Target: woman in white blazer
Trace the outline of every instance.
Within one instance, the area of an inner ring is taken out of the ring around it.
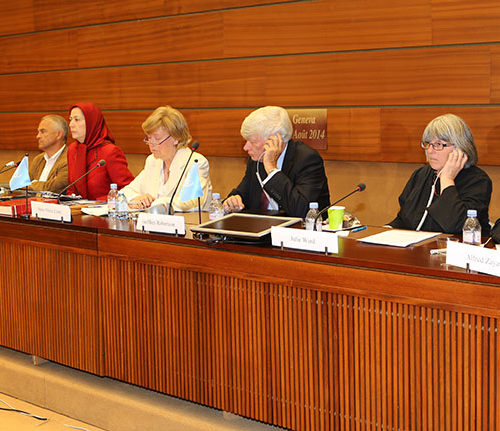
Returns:
[[[209,164],[207,159],[199,153],[194,153],[190,160],[189,157],[192,151],[188,146],[192,139],[185,119],[179,111],[169,106],[164,106],[156,109],[143,123],[142,127],[146,135],[144,141],[149,147],[152,154],[147,157],[144,168],[138,176],[128,185],[123,190],[131,206],[142,208],[159,205],[168,205],[176,186],[180,182],[172,204],[174,211],[195,211],[198,207],[198,199],[181,202],[180,191],[193,163],[197,163],[203,195],[200,200],[202,209],[207,210],[211,199],[212,188],[209,173]],[[190,164],[184,169],[188,160]],[[184,175],[180,178],[184,170]]]

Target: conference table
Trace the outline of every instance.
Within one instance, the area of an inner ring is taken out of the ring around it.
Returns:
[[[76,214],[71,223],[6,217],[0,217],[0,345],[101,376],[105,376],[292,430],[361,430],[500,429],[500,278],[447,266],[443,257],[428,252],[437,245],[435,238],[406,248],[376,246],[355,240],[381,230],[375,226],[339,239],[339,252],[331,255],[262,245],[211,243],[194,239],[189,227],[198,223],[198,214],[185,214],[187,229],[185,237],[137,231],[133,222]]]

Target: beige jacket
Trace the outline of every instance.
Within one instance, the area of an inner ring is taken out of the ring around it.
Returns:
[[[67,146],[60,155],[51,170],[48,177],[47,181],[43,182],[35,182],[30,187],[31,190],[42,191],[51,191],[59,194],[68,184],[68,174],[67,151]],[[29,164],[29,172],[31,180],[39,179],[45,165],[44,152],[36,156]]]

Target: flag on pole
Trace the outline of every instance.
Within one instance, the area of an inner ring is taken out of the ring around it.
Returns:
[[[28,157],[29,156],[25,156],[20,163],[10,180],[9,184],[11,191],[31,185],[31,181],[29,176]]]
[[[198,198],[203,196],[203,192],[199,175],[198,165],[197,160],[195,160],[189,171],[182,187],[180,191],[180,198],[182,202],[185,202],[193,199]]]

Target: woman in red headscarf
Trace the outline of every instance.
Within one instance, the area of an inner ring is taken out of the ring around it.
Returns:
[[[101,160],[105,160],[105,165],[94,170],[84,177],[68,190],[68,194],[75,193],[86,199],[97,200],[105,200],[110,188],[110,183],[116,183],[119,189],[130,183],[134,178],[128,167],[127,161],[122,150],[116,145],[102,114],[98,107],[90,102],[74,104],[70,109],[70,130],[75,141],[68,146],[68,179],[70,184],[96,165]]]

